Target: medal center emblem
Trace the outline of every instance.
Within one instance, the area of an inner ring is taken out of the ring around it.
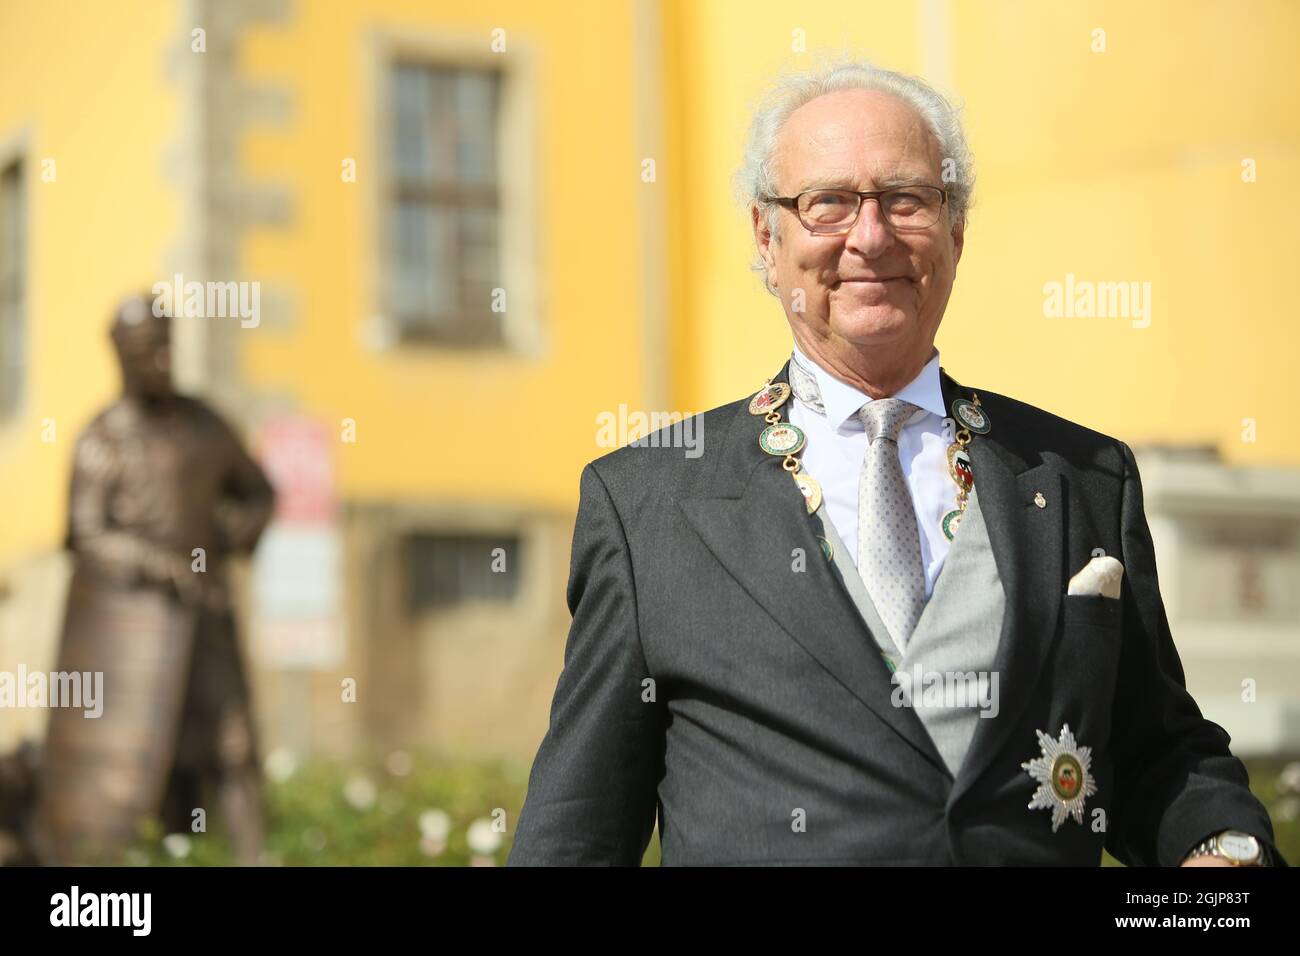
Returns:
[[[1052,778],[1054,788],[1058,796],[1065,800],[1073,799],[1077,795],[1083,777],[1083,773],[1078,761],[1071,755],[1064,754],[1058,757],[1053,768]]]

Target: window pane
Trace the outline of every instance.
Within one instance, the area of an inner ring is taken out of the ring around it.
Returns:
[[[498,211],[493,208],[478,208],[470,207],[463,210],[461,218],[461,239],[462,273],[468,283],[489,288],[500,284],[498,277]]]
[[[441,183],[454,183],[458,182],[457,153],[461,132],[457,127],[455,80],[457,75],[455,71],[426,69],[425,73],[431,90],[433,169],[434,180]]]
[[[455,228],[457,224],[453,210],[421,201],[399,201],[395,210],[392,239],[393,255],[393,286],[391,291],[394,310],[399,318],[432,319],[455,314],[459,306],[457,301]]]
[[[494,73],[465,71],[459,74],[457,90],[458,102],[460,175],[463,181],[475,183],[491,183],[497,179],[496,158],[496,131],[498,76]]]
[[[434,166],[433,149],[434,136],[431,124],[433,119],[431,95],[427,71],[418,67],[398,64],[393,73],[393,143],[395,172],[400,181],[426,182],[432,179]]]

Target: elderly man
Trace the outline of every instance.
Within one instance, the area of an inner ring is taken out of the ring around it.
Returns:
[[[705,454],[692,460],[662,443],[619,449],[584,468],[568,595],[573,620],[548,729],[537,756],[509,861],[513,864],[637,864],[658,818],[663,864],[1099,864],[1103,847],[1128,865],[1277,865],[1271,824],[1222,728],[1204,718],[1187,691],[1162,604],[1138,471],[1127,444],[946,374],[934,344],[962,252],[973,170],[958,119],[946,101],[920,80],[852,62],[782,81],[754,120],[741,174],[767,287],[780,298],[794,338],[791,359],[755,394],[704,414]]]

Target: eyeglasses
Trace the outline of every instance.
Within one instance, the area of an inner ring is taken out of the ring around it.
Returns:
[[[863,200],[876,199],[884,218],[894,229],[905,230],[924,229],[936,224],[947,198],[945,190],[928,185],[912,184],[879,191],[861,192],[833,189],[816,189],[803,192],[794,197],[770,197],[767,201],[795,210],[804,227],[814,235],[840,235],[848,233],[857,221]]]

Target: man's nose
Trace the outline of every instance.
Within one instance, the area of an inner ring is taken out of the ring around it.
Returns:
[[[846,248],[856,252],[869,259],[878,256],[890,246],[894,239],[893,234],[883,215],[879,202],[874,199],[863,199],[856,222],[846,237]]]

